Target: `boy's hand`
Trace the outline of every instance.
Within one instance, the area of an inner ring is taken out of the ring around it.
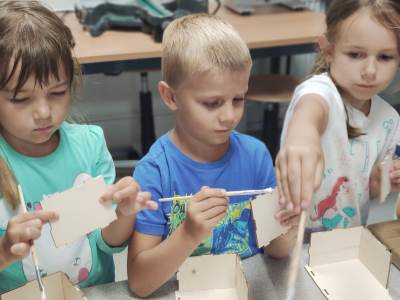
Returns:
[[[183,224],[182,224],[187,232],[200,243],[211,234],[211,232],[217,223],[224,218],[228,205],[228,198],[226,197],[225,190],[221,189],[214,189],[206,187],[202,187],[202,189],[187,202],[187,215]]]
[[[153,209],[157,209],[158,206],[156,202],[151,200],[151,194],[148,192],[140,192],[140,188],[134,178],[130,176],[126,176],[121,179],[110,187],[106,193],[99,199],[102,204],[113,201],[117,204],[117,213],[123,216],[131,216],[135,214],[141,210],[147,208]]]
[[[55,212],[39,210],[39,211],[24,213],[17,215],[9,220],[5,234],[0,240],[0,270],[2,269],[2,265],[6,266],[14,261],[20,260],[28,255],[33,241],[40,237],[43,224],[48,222],[51,220],[55,220],[59,217]]]
[[[277,221],[283,226],[293,226],[298,225],[300,213],[294,211],[293,208],[289,209],[285,208],[283,208],[277,212],[274,216]]]
[[[314,139],[298,139],[290,143],[286,143],[280,150],[276,159],[276,167],[277,185],[280,197],[279,201],[281,206],[288,211],[292,211],[297,214],[301,212],[301,208],[308,208],[311,202],[314,190],[320,186],[324,167],[324,160],[322,150],[319,141],[313,142]]]

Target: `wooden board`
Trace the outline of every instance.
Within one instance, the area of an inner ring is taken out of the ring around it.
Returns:
[[[107,188],[105,183],[103,177],[98,177],[90,179],[80,186],[75,187],[64,192],[54,194],[41,201],[42,208],[47,210],[56,211],[59,215],[59,220],[50,223],[52,236],[57,247],[65,245],[98,228],[105,227],[117,218],[114,208],[110,205],[107,206],[100,203],[99,198],[103,195]]]

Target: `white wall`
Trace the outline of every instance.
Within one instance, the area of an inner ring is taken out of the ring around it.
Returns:
[[[78,109],[82,112],[88,122],[100,125],[104,129],[109,147],[118,147],[133,146],[137,150],[141,150],[140,135],[140,122],[139,101],[140,79],[139,73],[129,72],[124,72],[117,76],[107,76],[100,74],[84,76],[84,79],[80,96],[76,104]],[[152,93],[153,99],[153,112],[155,119],[156,136],[160,136],[173,126],[174,122],[174,118],[172,114],[164,104],[158,94],[157,88],[157,84],[160,79],[160,72],[151,72],[149,75],[149,87]]]

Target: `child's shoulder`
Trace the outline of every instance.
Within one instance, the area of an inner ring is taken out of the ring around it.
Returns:
[[[296,90],[308,88],[310,87],[314,89],[324,89],[337,90],[336,86],[330,76],[326,73],[320,73],[322,74],[317,74],[313,75],[302,82],[297,86]]]
[[[399,113],[396,110],[396,109],[381,97],[379,95],[375,95],[372,100],[373,104],[376,109],[372,109],[371,112],[375,114],[379,114],[378,118],[379,117],[390,118],[395,119],[399,121],[400,119]]]
[[[78,142],[91,143],[96,141],[100,141],[104,140],[104,133],[102,128],[96,125],[76,124],[64,122],[60,129],[66,137],[70,140],[74,140]]]
[[[158,161],[164,157],[166,152],[170,152],[174,149],[168,149],[173,147],[172,146],[168,136],[169,133],[165,133],[165,134],[156,139],[156,140],[152,145],[149,150],[147,154],[140,159],[139,163],[150,162],[150,163],[154,163]]]
[[[327,73],[323,73],[314,75],[301,83],[297,86],[294,92],[293,99],[291,102],[291,107],[294,107],[297,103],[299,99],[308,94],[316,94],[323,98],[327,102],[330,108],[332,106],[340,108],[342,111],[343,107],[342,98],[335,84],[331,78]]]
[[[266,146],[263,142],[256,138],[252,136],[242,133],[235,131],[233,131],[231,135],[231,141],[232,145],[236,146],[242,151],[248,152],[250,153],[259,152],[263,152],[267,151],[267,147]]]

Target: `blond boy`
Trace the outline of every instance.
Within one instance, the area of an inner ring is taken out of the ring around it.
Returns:
[[[162,72],[164,80],[159,83],[159,92],[165,104],[176,114],[176,126],[157,140],[135,170],[134,175],[144,191],[150,191],[153,199],[183,195],[196,194],[187,204],[177,201],[159,204],[159,211],[147,211],[137,216],[136,228],[129,248],[128,261],[129,288],[140,296],[148,296],[173,276],[185,259],[191,255],[235,253],[245,258],[261,251],[257,247],[251,213],[249,196],[235,197],[228,199],[225,195],[225,190],[257,189],[276,186],[275,175],[270,155],[264,144],[253,138],[234,131],[243,114],[244,104],[252,62],[247,46],[230,24],[217,17],[209,15],[190,15],[174,21],[166,29],[163,40]],[[287,256],[292,246],[295,234],[294,223],[292,228],[287,235],[275,240],[266,248],[266,252],[275,257]]]

